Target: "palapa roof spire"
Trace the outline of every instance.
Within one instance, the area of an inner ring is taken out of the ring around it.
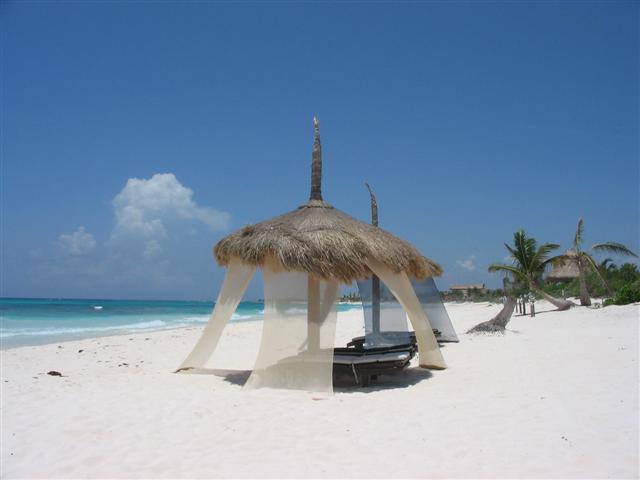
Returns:
[[[376,197],[372,189],[366,181],[365,184],[370,193],[371,211],[371,224],[377,227],[378,225],[378,207]]]
[[[321,183],[322,177],[322,156],[319,127],[320,127],[319,119],[315,117],[313,118],[314,128],[314,142],[312,156],[311,179],[311,184],[310,201],[317,200],[322,201]]]
[[[404,271],[409,275],[418,279],[441,274],[442,270],[437,263],[425,257],[411,244],[379,228],[351,217],[323,201],[321,191],[322,161],[318,119],[314,118],[314,142],[312,158],[312,175],[310,201],[294,210],[262,222],[247,226],[221,239],[214,248],[214,255],[221,266],[227,265],[233,257],[249,265],[262,266],[272,261],[285,271],[295,271],[308,273],[324,279],[336,279],[348,285],[354,280],[366,278],[372,275],[367,259],[374,259],[384,264],[394,272]]]

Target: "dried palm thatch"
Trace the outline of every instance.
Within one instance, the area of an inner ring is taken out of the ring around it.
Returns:
[[[564,254],[564,258],[553,262],[553,268],[546,277],[547,281],[568,281],[579,277],[579,271],[577,263],[577,255],[575,251],[571,250],[567,250]]]
[[[334,279],[346,283],[371,276],[372,272],[367,265],[367,259],[372,258],[382,263],[395,272],[405,271],[409,276],[421,279],[442,274],[442,269],[438,264],[424,256],[412,245],[377,227],[360,221],[340,211],[323,201],[321,193],[321,174],[322,166],[319,122],[314,118],[315,138],[312,159],[312,182],[310,200],[295,210],[260,223],[248,226],[222,239],[214,248],[214,254],[220,266],[226,266],[234,256],[247,264],[261,266],[273,261],[284,270],[305,272],[324,279]]]

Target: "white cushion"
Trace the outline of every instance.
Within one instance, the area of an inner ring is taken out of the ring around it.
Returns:
[[[410,357],[410,353],[405,351],[406,352],[393,352],[359,356],[353,355],[342,355],[338,354],[334,355],[334,364],[343,364],[348,365],[353,364],[357,365],[360,364],[381,363],[388,362],[407,361]]]

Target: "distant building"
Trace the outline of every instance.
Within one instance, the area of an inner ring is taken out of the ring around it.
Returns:
[[[468,297],[470,292],[485,293],[486,291],[484,282],[477,284],[454,285],[449,288],[452,293],[457,292],[461,292],[464,297]]]

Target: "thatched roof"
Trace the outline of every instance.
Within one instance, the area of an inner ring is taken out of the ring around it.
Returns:
[[[322,199],[320,182],[322,165],[319,124],[314,118],[315,138],[312,159],[312,185],[310,199],[307,203],[290,212],[260,223],[248,226],[220,240],[213,251],[220,266],[226,266],[235,256],[245,263],[258,266],[274,261],[284,270],[307,272],[326,279],[335,279],[347,283],[357,279],[366,278],[372,274],[366,263],[368,258],[372,258],[384,264],[395,272],[403,271],[418,279],[440,275],[443,271],[438,264],[424,256],[412,245],[377,227],[360,221],[334,208]]]
[[[577,254],[572,250],[568,250],[564,253],[565,261],[559,260],[553,263],[552,269],[549,273],[546,278],[549,281],[562,281],[571,280],[579,277],[579,271],[577,263]]]

